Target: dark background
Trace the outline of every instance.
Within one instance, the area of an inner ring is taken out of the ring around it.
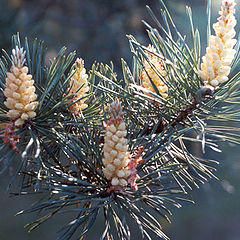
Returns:
[[[89,69],[94,60],[101,61],[108,64],[111,59],[115,65],[117,73],[121,76],[120,67],[120,58],[122,57],[131,65],[131,57],[126,34],[133,34],[142,44],[149,44],[144,26],[141,22],[141,18],[151,22],[150,18],[145,7],[146,4],[150,5],[156,14],[160,16],[158,0],[54,0],[0,0],[0,47],[10,51],[11,41],[11,35],[19,30],[22,38],[28,36],[30,40],[36,37],[45,41],[48,48],[47,62],[56,55],[57,51],[64,45],[68,47],[69,51],[77,50],[77,55],[85,59],[86,67]],[[172,225],[162,222],[165,230],[173,240],[240,240],[240,170],[239,147],[234,145],[222,144],[223,154],[217,154],[209,151],[208,157],[219,160],[218,173],[219,181],[212,180],[191,193],[191,197],[196,204],[185,204],[182,209],[173,209]],[[14,217],[15,213],[30,206],[33,201],[37,200],[37,196],[25,197],[9,197],[5,190],[13,170],[11,169],[0,176],[0,240],[51,240],[56,238],[56,233],[64,222],[65,215],[62,214],[44,224],[40,228],[29,234],[24,230],[23,225],[36,218],[34,214]],[[190,30],[185,12],[185,5],[191,5],[193,12],[195,25],[199,27],[202,40],[202,52],[204,53],[206,45],[206,8],[207,0],[165,0],[173,17],[181,32],[186,34],[188,40]],[[215,21],[221,0],[213,0],[213,23]],[[101,230],[95,224],[94,233],[88,236],[87,240],[97,240]],[[240,1],[236,0],[239,4],[237,8],[239,12]],[[237,13],[237,19],[239,20],[239,13]]]

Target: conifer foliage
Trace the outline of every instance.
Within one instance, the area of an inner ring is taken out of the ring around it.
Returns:
[[[240,144],[240,138],[237,124],[240,107],[239,102],[240,93],[239,50],[239,40],[234,40],[236,20],[234,16],[235,0],[223,0],[218,22],[213,27],[216,35],[211,35],[210,11],[211,5],[209,0],[207,35],[209,43],[201,62],[200,50],[201,44],[199,32],[194,28],[191,9],[186,9],[192,31],[186,35],[191,37],[191,45],[187,44],[186,39],[180,34],[163,1],[160,0],[162,22],[147,5],[147,9],[158,29],[145,22],[149,38],[150,45],[146,48],[132,36],[128,35],[133,61],[132,69],[122,60],[123,79],[118,78],[113,67],[95,62],[90,70],[85,68],[83,59],[75,58],[75,52],[67,54],[63,47],[48,67],[44,64],[46,49],[43,42],[36,40],[30,45],[27,39],[21,41],[18,34],[13,36],[11,57],[4,49],[0,62],[0,90],[4,101],[0,101],[0,122],[1,140],[0,151],[1,173],[13,165],[16,173],[8,186],[14,195],[23,195],[38,192],[42,200],[17,214],[38,212],[38,219],[25,226],[31,231],[58,213],[70,212],[72,217],[61,230],[58,239],[84,239],[93,227],[97,219],[104,219],[99,239],[114,240],[136,239],[133,229],[137,228],[142,239],[169,239],[163,232],[161,224],[164,219],[168,222],[172,207],[181,207],[181,201],[191,201],[188,196],[189,191],[215,176],[216,161],[192,154],[189,143],[201,146],[204,155],[206,149],[220,151],[218,143],[224,141]]]

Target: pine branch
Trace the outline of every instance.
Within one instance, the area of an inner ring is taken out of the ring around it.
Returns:
[[[163,21],[159,21],[151,9],[146,7],[162,34],[145,21],[151,46],[145,47],[133,37],[128,36],[133,57],[133,70],[122,58],[123,80],[115,74],[113,62],[109,65],[94,63],[91,70],[85,70],[83,59],[77,58],[74,62],[75,52],[68,54],[64,46],[52,61],[50,67],[46,67],[44,62],[46,50],[44,42],[34,40],[31,48],[26,38],[22,46],[19,35],[13,35],[12,58],[4,49],[0,64],[0,79],[1,97],[4,101],[0,101],[0,120],[2,136],[0,150],[1,155],[0,162],[4,163],[0,173],[4,172],[15,159],[21,160],[15,175],[10,184],[20,188],[12,195],[22,195],[38,193],[44,197],[31,207],[18,213],[40,212],[39,219],[25,226],[31,231],[50,219],[57,213],[71,212],[73,217],[62,229],[62,233],[58,239],[69,239],[75,236],[82,240],[93,226],[99,215],[103,214],[105,228],[100,239],[132,239],[131,223],[134,222],[143,238],[151,239],[150,235],[154,234],[157,239],[169,239],[163,232],[158,217],[168,221],[173,207],[179,208],[182,201],[189,201],[189,191],[214,177],[216,161],[206,159],[202,156],[195,156],[189,149],[188,142],[200,145],[204,154],[208,148],[219,152],[218,144],[221,140],[240,144],[238,124],[239,98],[239,73],[235,72],[239,62],[239,46],[232,64],[232,71],[228,77],[229,60],[221,59],[222,70],[217,70],[214,58],[219,58],[211,52],[218,47],[216,39],[224,37],[219,32],[220,23],[214,25],[216,36],[210,36],[210,5],[208,5],[208,32],[210,44],[200,69],[200,39],[198,30],[194,28],[191,9],[186,8],[191,31],[191,46],[187,44],[187,40],[180,34],[164,3],[160,1],[162,6],[161,15]],[[226,15],[234,13],[234,1],[229,0],[224,3],[219,21],[223,21],[227,27]],[[231,44],[225,44],[228,51],[233,46],[232,33],[226,36],[231,40]],[[216,88],[216,81],[220,83],[229,78],[227,82]],[[19,184],[14,184],[19,176]],[[234,28],[233,23],[228,29]],[[227,126],[230,121],[233,126]]]

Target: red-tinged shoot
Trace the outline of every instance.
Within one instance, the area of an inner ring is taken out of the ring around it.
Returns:
[[[19,141],[19,136],[15,135],[15,122],[11,120],[9,124],[5,130],[3,137],[4,144],[8,144],[7,143],[12,147],[15,152],[20,153],[19,149],[17,148],[17,144]]]
[[[129,163],[128,168],[131,172],[131,174],[128,180],[128,182],[132,188],[133,190],[137,191],[138,189],[136,182],[139,178],[139,175],[137,173],[137,168],[138,164],[143,163],[146,161],[142,159],[141,155],[144,150],[144,148],[143,147],[139,147],[138,152],[134,159]]]

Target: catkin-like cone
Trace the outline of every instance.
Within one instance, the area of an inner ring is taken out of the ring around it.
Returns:
[[[72,105],[71,106],[70,108],[71,112],[77,113],[87,108],[89,106],[85,103],[86,99],[87,98],[85,98],[89,90],[88,81],[88,75],[86,74],[86,70],[84,67],[84,63],[83,59],[79,59],[78,57],[75,63],[75,69],[72,71],[75,71],[74,75],[71,78],[70,84],[71,86],[68,96],[73,95],[72,102],[78,101]]]
[[[231,68],[230,66],[236,52],[233,48],[237,41],[236,39],[233,39],[236,33],[234,29],[236,24],[236,20],[234,15],[235,11],[235,6],[236,4],[234,0],[223,0],[222,3],[221,11],[219,12],[220,16],[217,23],[213,24],[213,26],[216,35],[211,35],[209,41],[209,45],[206,50],[206,55],[202,59],[201,69],[199,71],[199,76],[205,83],[210,85],[214,87],[218,86],[219,84],[228,81],[228,76],[230,72]]]
[[[127,133],[125,124],[123,120],[123,115],[120,103],[118,102],[113,102],[110,107],[111,117],[107,124],[106,131],[104,139],[104,149],[103,147],[104,154],[103,163],[104,167],[103,169],[103,173],[108,180],[110,180],[113,186],[119,186],[123,187],[127,186],[128,182],[127,183],[128,178],[131,174],[131,170],[129,170],[128,165],[130,161],[130,154],[128,151],[128,145],[127,140],[125,137]]]
[[[168,96],[168,88],[164,83],[159,76],[160,73],[163,77],[166,75],[166,72],[162,63],[162,60],[160,59],[155,55],[148,52],[146,52],[147,55],[149,60],[156,70],[157,68],[158,74],[155,71],[152,66],[151,66],[147,60],[144,60],[143,65],[143,71],[140,78],[142,79],[142,87],[143,87],[152,92],[155,92],[154,88],[149,78],[151,78],[151,79],[157,88],[162,97],[165,98]],[[151,45],[149,45],[148,48],[151,52],[156,53],[156,49]]]
[[[17,48],[12,50],[12,66],[10,70],[7,74],[6,83],[6,87],[4,91],[4,95],[6,96],[6,100],[4,103],[6,107],[10,109],[7,114],[10,119],[15,121],[15,127],[21,127],[25,121],[33,118],[37,115],[35,111],[38,105],[38,101],[34,101],[37,99],[37,95],[35,93],[36,88],[34,86],[34,81],[31,74],[28,74],[28,67],[24,66],[25,60],[25,53],[22,48],[15,47]]]

